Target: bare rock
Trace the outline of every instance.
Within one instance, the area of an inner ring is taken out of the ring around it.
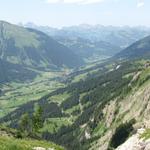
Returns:
[[[41,147],[34,147],[33,150],[47,150],[45,148]]]

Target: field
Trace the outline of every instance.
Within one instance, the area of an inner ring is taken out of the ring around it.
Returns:
[[[20,105],[24,104],[30,101],[37,100],[43,96],[59,88],[64,86],[64,84],[60,83],[59,78],[63,76],[64,72],[62,71],[58,72],[43,72],[36,77],[33,81],[28,81],[23,83],[17,82],[13,82],[6,84],[0,85],[1,92],[0,101],[0,117],[2,117],[7,114],[11,111],[15,109]]]

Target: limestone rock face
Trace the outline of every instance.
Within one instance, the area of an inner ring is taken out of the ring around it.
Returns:
[[[148,143],[145,148],[144,150],[150,150],[150,143]]]
[[[41,147],[34,147],[33,150],[47,150],[45,148]]]
[[[140,138],[140,134],[141,134],[146,130],[144,129],[139,129],[136,134],[131,137],[123,144],[116,149],[117,150],[150,150],[150,140],[145,140]]]
[[[34,147],[33,150],[54,150],[54,148],[48,148],[48,149],[41,147]]]

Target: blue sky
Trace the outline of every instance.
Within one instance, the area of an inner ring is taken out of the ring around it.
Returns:
[[[75,25],[82,24],[94,24],[111,25],[118,26],[123,25],[136,26],[141,25],[150,26],[150,0],[0,0],[0,20],[4,20],[13,23],[17,23],[21,22],[25,23],[28,22],[33,22],[39,25],[46,25],[54,27],[58,27]]]

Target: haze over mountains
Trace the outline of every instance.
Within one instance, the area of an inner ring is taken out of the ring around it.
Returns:
[[[64,27],[60,29],[48,27],[49,26],[38,26],[32,23],[28,23],[24,25],[21,26],[23,26],[36,29],[41,31],[51,36],[60,43],[66,46],[74,52],[79,56],[81,56],[85,60],[101,59],[110,57],[118,53],[135,42],[149,35],[150,35],[150,28],[144,27],[133,27],[125,26],[121,27],[109,26],[96,25],[94,26],[83,24],[83,25],[67,27]]]
[[[115,45],[118,45],[120,38],[114,38],[113,42],[109,43],[109,36],[111,36],[111,32],[117,34],[120,32],[115,30],[117,29],[113,27],[112,28],[108,27],[102,32],[101,26],[95,27],[90,26],[86,26],[72,27],[60,30],[55,29],[55,33],[51,34],[51,28],[47,27],[42,27],[41,31],[46,32],[44,33],[31,28],[41,29],[39,27],[34,25],[28,25],[29,28],[25,28],[21,27],[2,21],[0,23],[0,43],[1,49],[0,47],[1,70],[4,70],[1,73],[1,82],[5,80],[6,81],[11,81],[11,79],[18,79],[23,80],[29,77],[34,78],[37,74],[34,69],[42,70],[53,69],[68,67],[73,68],[81,66],[86,62],[99,60],[110,57],[114,55],[119,52],[122,48]],[[127,36],[131,36],[129,41],[132,42],[131,38],[136,39],[136,36],[132,33]],[[140,35],[144,36],[146,35],[145,31],[149,29],[142,29]],[[124,37],[124,36],[119,35],[118,36]],[[131,31],[126,30],[130,33]],[[52,38],[48,36],[49,34]],[[107,35],[106,37],[103,35]],[[96,31],[99,30],[99,32]]]
[[[59,37],[55,37],[56,40],[62,44],[66,46],[75,53],[79,56],[83,58],[86,61],[91,60],[100,60],[106,58],[108,58],[112,56],[121,51],[121,48],[117,46],[107,42],[103,41],[92,42],[92,41],[86,39],[75,37],[77,38],[71,38]]]
[[[123,48],[124,48],[137,41],[149,35],[150,33],[150,28],[146,27],[137,27],[121,26],[123,27],[117,26],[108,26],[96,25],[94,26],[86,24],[82,24],[77,26],[63,27],[61,29],[53,28],[46,26],[38,26],[33,23],[28,23],[22,26],[37,29],[55,38],[55,37],[64,38],[78,38],[78,37],[92,41],[97,41],[95,42],[104,41],[120,47]]]

